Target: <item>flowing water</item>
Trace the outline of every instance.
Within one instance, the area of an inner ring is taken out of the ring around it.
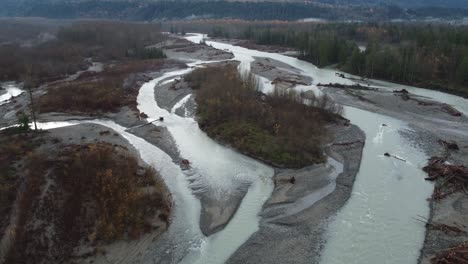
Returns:
[[[427,157],[423,152],[412,146],[401,137],[398,131],[402,129],[408,129],[405,124],[398,120],[388,117],[349,107],[345,107],[345,116],[366,133],[366,143],[364,147],[360,170],[355,181],[351,197],[329,225],[327,237],[327,243],[322,254],[322,263],[416,263],[424,240],[425,229],[424,225],[414,219],[419,215],[427,217],[429,213],[428,203],[425,199],[432,194],[432,185],[424,180],[425,174],[421,169],[427,161]],[[384,157],[385,151],[397,156],[407,161]]]
[[[3,92],[2,94],[2,90],[0,90],[0,105],[2,105],[6,103],[12,98],[17,96],[24,92],[22,91],[24,90],[19,89],[17,85],[14,83],[3,83],[5,84],[1,84],[1,88],[5,90],[4,94]]]
[[[190,179],[190,186],[184,192],[202,192],[209,189],[213,199],[228,195],[241,186],[250,185],[248,191],[234,217],[223,230],[207,238],[202,235],[198,223],[199,217],[189,225],[183,224],[199,239],[191,241],[191,250],[182,262],[187,263],[223,263],[241,244],[247,240],[252,233],[258,230],[259,213],[263,204],[270,195],[273,188],[271,178],[273,174],[273,169],[254,160],[218,144],[201,131],[196,121],[191,117],[182,117],[175,114],[175,109],[186,102],[188,97],[183,98],[170,112],[159,107],[154,97],[154,91],[155,87],[172,79],[177,76],[187,73],[202,62],[189,63],[190,68],[167,73],[143,85],[137,99],[139,110],[149,116],[148,120],[156,120],[160,117],[164,117],[164,121],[158,124],[166,127],[173,137],[182,157],[190,161],[192,168],[187,174]],[[183,218],[176,213],[174,219]]]
[[[190,96],[185,97],[169,111],[159,107],[154,96],[155,87],[172,81],[179,76],[190,72],[194,68],[188,68],[167,73],[143,85],[137,98],[138,109],[149,116],[148,122],[164,116],[164,122],[157,124],[165,126],[172,135],[182,157],[190,160],[193,169],[183,172],[168,155],[157,147],[130,133],[128,129],[111,121],[97,120],[88,121],[40,123],[39,128],[48,129],[85,123],[96,123],[113,129],[119,133],[135,147],[144,161],[158,170],[173,195],[175,206],[173,221],[168,232],[177,245],[170,249],[179,252],[173,261],[185,263],[222,263],[259,228],[259,212],[273,190],[273,169],[216,143],[200,130],[196,121],[188,115],[178,116],[174,111],[187,102]],[[427,158],[422,152],[408,143],[397,131],[408,128],[404,122],[388,117],[350,107],[345,107],[345,116],[364,131],[367,137],[361,167],[356,179],[351,197],[329,224],[327,240],[322,256],[322,263],[416,263],[424,237],[424,226],[412,219],[418,215],[427,216],[429,211],[426,199],[431,193],[431,185],[423,180],[424,176],[421,169]],[[210,189],[215,197],[228,194],[240,186],[249,185],[248,191],[235,215],[224,229],[209,237],[202,235],[199,226],[201,203],[195,194]],[[278,54],[257,51],[222,43],[207,41],[212,47],[233,52],[235,59],[240,61],[239,71],[248,72],[254,57],[266,57],[286,63],[300,70],[306,75],[313,78],[313,85],[295,87],[299,90],[319,92],[316,83],[336,83],[353,84],[351,80],[337,77],[332,70],[320,69],[309,63]],[[452,105],[467,114],[468,100],[442,93],[410,87],[404,87],[412,92],[433,98]],[[264,78],[259,78],[263,92],[272,91],[272,84]],[[383,82],[377,82],[382,89],[397,89],[401,86]],[[303,203],[308,206],[321,199],[323,195],[314,195]],[[390,152],[406,160],[389,159],[383,156],[383,152]],[[198,34],[186,38],[197,43],[203,38]],[[333,184],[321,193],[327,195],[335,188]],[[341,170],[341,164],[330,163],[337,171]],[[188,66],[197,67],[204,62],[195,61]]]
[[[419,216],[428,216],[429,208],[426,199],[432,193],[432,185],[424,181],[424,173],[421,169],[427,161],[427,157],[421,150],[411,145],[398,131],[409,129],[405,123],[389,117],[350,107],[345,107],[345,116],[364,131],[367,138],[360,170],[357,176],[351,197],[330,223],[327,235],[327,241],[322,254],[322,263],[416,263],[424,240],[425,227],[413,218]],[[309,90],[317,91],[317,83],[331,83],[354,84],[352,80],[337,77],[334,70],[320,69],[309,63],[287,56],[253,50],[207,40],[207,44],[219,49],[232,51],[236,60],[241,60],[242,68],[249,69],[246,64],[251,62],[254,57],[265,57],[283,62],[299,69],[306,75],[313,78],[313,85],[297,87],[302,91]],[[413,93],[431,98],[454,106],[464,113],[468,113],[468,100],[444,93],[372,80],[382,89],[406,89]],[[384,157],[385,151],[404,158],[405,162]],[[205,36],[197,34],[186,38],[196,43]]]

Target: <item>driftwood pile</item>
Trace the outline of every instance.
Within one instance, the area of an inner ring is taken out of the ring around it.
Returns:
[[[429,175],[425,179],[430,181],[434,181],[440,179],[442,181],[438,188],[436,188],[433,194],[432,199],[439,200],[447,196],[452,193],[459,191],[463,191],[468,194],[468,168],[462,165],[455,165],[449,164],[445,162],[446,158],[437,157],[433,157],[429,159],[428,165],[427,165],[422,169]],[[440,187],[448,187],[449,190],[445,192],[442,191]]]
[[[431,262],[437,264],[468,264],[468,241],[465,242],[455,247],[447,249],[437,254],[436,255],[436,256],[431,259]]]
[[[324,84],[320,83],[316,85],[319,86],[324,87],[335,88],[346,89],[346,88],[358,90],[368,90],[375,91],[379,90],[377,88],[369,87],[364,86],[358,83],[357,84],[349,85],[342,84],[338,83],[332,83]]]

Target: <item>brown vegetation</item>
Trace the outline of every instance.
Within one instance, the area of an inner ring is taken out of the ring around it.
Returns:
[[[74,43],[86,47],[89,57],[95,57],[98,61],[120,59],[125,57],[146,58],[146,46],[154,44],[163,40],[164,36],[160,33],[160,29],[157,24],[145,23],[114,22],[104,21],[98,22],[94,21],[82,22],[76,23],[69,27],[65,28],[58,32],[58,39],[66,43]]]
[[[430,158],[428,164],[422,169],[429,174],[426,180],[434,181],[440,179],[440,184],[436,187],[432,196],[432,199],[436,200],[440,200],[453,193],[458,191],[462,191],[468,194],[468,168],[462,165],[452,165],[445,162],[447,158],[434,157]],[[444,189],[445,191],[441,190]]]
[[[5,229],[8,225],[10,220],[10,216],[14,201],[15,201],[18,187],[21,181],[21,174],[20,172],[22,164],[18,163],[24,156],[26,154],[30,152],[41,144],[42,144],[42,138],[40,135],[29,133],[5,136],[5,130],[0,135],[0,216],[0,233],[4,233]]]
[[[159,27],[154,24],[146,24],[119,22],[79,22],[59,30],[55,38],[37,45],[26,47],[14,42],[7,45],[0,45],[0,81],[11,80],[20,80],[26,75],[40,83],[60,79],[87,66],[87,58],[92,58],[97,61],[103,61],[118,60],[126,58],[135,59],[146,59],[163,58],[164,54],[160,50],[154,49],[147,49],[146,47],[161,41],[164,37],[159,32]]]
[[[39,110],[42,112],[78,112],[94,114],[97,112],[109,112],[118,110],[119,107],[126,105],[135,107],[137,94],[139,89],[144,82],[150,79],[144,76],[144,72],[159,70],[164,64],[164,60],[127,60],[116,64],[105,67],[104,71],[99,73],[89,73],[79,77],[77,81],[56,83],[54,87],[48,89],[48,93],[41,97],[39,101]]]
[[[50,88],[47,94],[40,98],[40,108],[41,112],[65,112],[69,111],[92,112],[101,110],[102,111],[115,111],[121,104],[123,96],[123,91],[121,88],[121,80],[115,79],[113,80],[109,80],[93,81],[75,84],[70,84],[65,87],[60,87]]]
[[[293,92],[276,90],[272,95],[264,95],[257,90],[257,86],[253,77],[241,78],[235,66],[231,65],[217,68],[211,67],[198,69],[186,77],[194,89],[198,89],[196,100],[198,104],[198,114],[200,127],[212,137],[230,145],[242,152],[277,166],[300,167],[323,161],[322,144],[326,137],[325,124],[335,119],[340,110],[328,97],[318,98],[313,97],[308,101],[309,105],[297,94]]]
[[[155,180],[155,170],[139,167],[137,160],[121,149],[105,143],[98,143],[81,146],[68,146],[59,153],[58,157],[40,152],[29,155],[25,171],[25,188],[18,196],[19,202],[17,226],[13,243],[7,259],[7,263],[61,263],[73,257],[94,254],[98,246],[118,239],[139,237],[143,233],[154,230],[153,222],[158,218],[167,223],[170,209],[169,201],[163,195],[163,185]],[[85,253],[76,251],[79,245],[94,249]]]
[[[468,241],[465,242],[455,247],[447,249],[443,251],[438,253],[435,257],[431,259],[431,262],[435,264],[459,264],[468,263]]]

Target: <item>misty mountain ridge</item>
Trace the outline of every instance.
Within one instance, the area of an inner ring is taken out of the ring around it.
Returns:
[[[462,0],[416,0],[412,1],[396,0],[268,0],[244,0],[240,1],[234,0],[145,0],[45,0],[41,1],[31,0],[0,0],[0,17],[40,17],[60,19],[93,18],[145,21],[204,18],[231,18],[253,20],[297,20],[307,18],[317,18],[338,21],[374,21],[397,20],[423,20],[427,18],[438,18],[446,20],[458,20],[468,17],[468,1]]]
[[[240,2],[277,2],[286,3],[290,2],[313,3],[323,3],[339,5],[355,5],[359,6],[374,5],[394,5],[405,8],[424,7],[458,8],[468,8],[468,1],[464,0],[305,0],[307,1],[301,0],[237,0]],[[224,0],[45,0],[40,3],[81,3],[86,2],[90,3],[95,2],[116,2],[139,3],[169,2],[199,2],[222,1]],[[0,0],[0,3],[26,3],[37,2],[36,0]],[[236,0],[229,0],[229,2],[235,2]]]

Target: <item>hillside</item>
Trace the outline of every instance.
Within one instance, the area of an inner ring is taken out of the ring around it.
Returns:
[[[468,16],[468,2],[457,0],[442,1],[442,0],[419,1],[410,4],[400,0],[318,0],[314,1],[280,0],[259,1],[255,0],[239,1],[159,1],[143,0],[139,1],[123,0],[104,1],[94,0],[79,0],[75,1],[63,0],[49,0],[41,1],[23,0],[19,1],[7,0],[0,0],[0,17],[41,17],[66,19],[85,18],[113,19],[139,21],[147,21],[179,19],[208,18],[237,18],[251,20],[295,20],[307,18],[318,18],[330,20],[342,20],[377,21],[397,19],[423,19],[427,17],[433,17],[445,19],[459,19]]]

